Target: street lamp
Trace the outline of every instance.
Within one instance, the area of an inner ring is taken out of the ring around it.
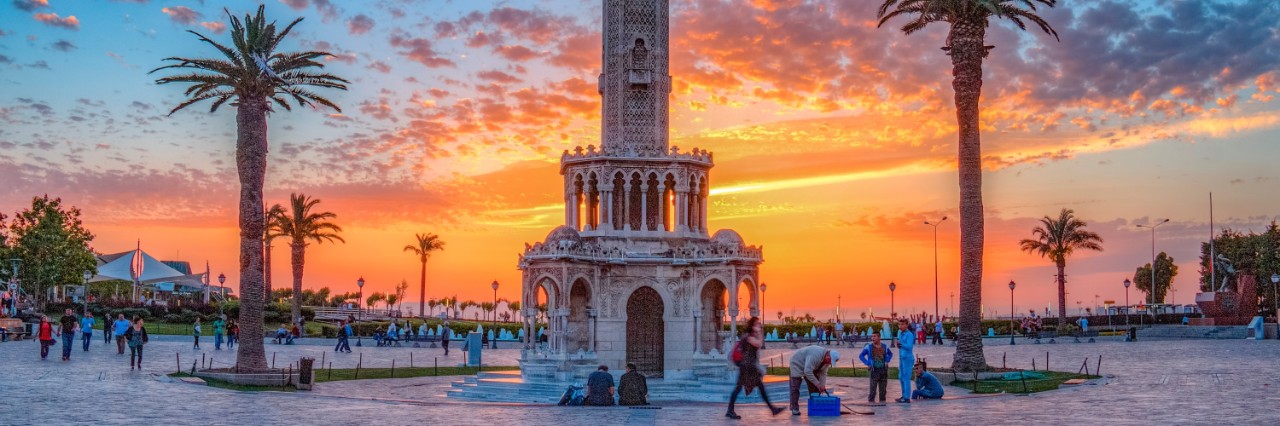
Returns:
[[[938,304],[939,306],[938,267],[937,242],[937,226],[947,219],[946,215],[942,219],[934,223],[927,221],[923,223],[931,226],[934,228],[934,252],[935,286],[935,318],[940,320]]]
[[[16,316],[19,296],[18,285],[18,278],[19,266],[23,259],[17,258],[12,258],[7,260],[11,263],[11,271],[9,289],[11,293],[12,301],[10,316]]]
[[[1278,318],[1280,318],[1280,303],[1277,302],[1277,286],[1280,285],[1280,274],[1274,273],[1271,277],[1271,281],[1273,284],[1273,310],[1275,310]]]
[[[896,317],[896,311],[895,304],[894,293],[896,289],[896,285],[893,281],[889,284],[889,288],[891,293],[891,310],[890,317],[892,318]]]
[[[1155,244],[1155,229],[1171,220],[1167,218],[1153,225],[1136,225],[1140,228],[1145,227],[1151,229],[1151,251],[1152,255],[1151,270],[1151,277],[1149,293],[1149,300],[1148,305],[1155,305],[1154,296],[1156,287],[1155,278],[1156,263]]]
[[[764,323],[766,317],[763,305],[763,295],[767,288],[767,283],[760,283],[760,297],[758,309],[761,314],[761,322]],[[765,343],[763,338],[761,344],[761,349],[765,349]],[[781,317],[781,312],[779,312],[779,317]],[[1275,278],[1280,278],[1279,276]]]
[[[224,273],[219,273],[218,280],[220,287],[219,291],[220,297],[219,306],[220,316],[226,315],[224,313],[224,308],[226,301],[226,296],[225,285],[226,277]]]
[[[1014,319],[1014,291],[1016,284],[1012,279],[1008,285],[1010,290],[1011,300],[1011,306],[1010,313],[1011,317],[1010,340],[1010,345],[1016,345],[1015,337],[1016,323]]]
[[[363,319],[363,309],[364,301],[362,288],[365,283],[364,277],[360,277],[357,281],[359,292],[359,298],[357,304],[359,308],[358,312],[360,319]]]
[[[89,270],[85,270],[83,273],[84,283],[84,290],[83,294],[84,300],[84,315],[87,316],[88,312],[88,305],[89,301],[88,298],[90,293],[89,290],[89,281],[93,275],[93,271]]]
[[[1127,277],[1122,284],[1125,288],[1126,295],[1125,302],[1126,300],[1125,306],[1126,310],[1125,313],[1126,323],[1126,327],[1130,326],[1129,311],[1129,289],[1131,282]]]
[[[494,292],[493,315],[493,319],[496,323],[497,301],[497,291],[499,287],[499,283],[495,280],[491,283],[491,287]]]

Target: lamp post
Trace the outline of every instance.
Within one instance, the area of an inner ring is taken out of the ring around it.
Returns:
[[[1126,301],[1125,305],[1126,311],[1125,310],[1126,325],[1127,328],[1130,324],[1129,313],[1129,289],[1131,282],[1127,277],[1122,284],[1125,288],[1125,292],[1126,296],[1125,301]]]
[[[9,287],[9,291],[11,292],[12,302],[10,316],[16,316],[19,297],[18,277],[19,267],[23,259],[17,258],[8,259],[11,265],[11,271]]]
[[[889,288],[891,293],[891,307],[890,318],[896,318],[895,298],[894,294],[896,290],[896,285],[893,281],[889,284]]]
[[[938,263],[937,246],[937,226],[947,219],[945,215],[941,220],[933,223],[925,220],[924,224],[932,226],[934,231],[934,258],[935,280],[935,318],[940,318],[938,305],[939,305]]]
[[[497,291],[499,287],[499,283],[495,280],[491,283],[491,287],[494,292],[493,315],[493,319],[496,323],[497,301]]]
[[[1143,227],[1151,229],[1151,252],[1152,256],[1151,269],[1151,276],[1148,305],[1155,305],[1154,296],[1156,287],[1155,276],[1156,265],[1155,242],[1155,229],[1171,220],[1167,218],[1153,225],[1137,225],[1137,227],[1143,228]]]
[[[767,283],[760,283],[760,296],[758,309],[761,314],[761,322],[763,323],[767,317],[763,306],[763,297],[767,287]],[[765,342],[763,338],[761,344],[761,349],[765,349]],[[1280,278],[1279,276],[1275,278]]]
[[[1008,285],[1010,291],[1011,303],[1010,314],[1011,318],[1010,339],[1010,345],[1016,345],[1015,334],[1016,327],[1016,323],[1014,319],[1014,291],[1016,284],[1012,279]]]
[[[1273,309],[1276,313],[1277,317],[1277,321],[1280,322],[1280,303],[1276,300],[1277,294],[1277,286],[1280,286],[1280,274],[1274,273],[1273,274],[1270,279],[1273,284]]]
[[[87,316],[88,312],[89,294],[90,296],[89,287],[89,281],[93,275],[93,271],[89,270],[83,271],[84,285],[84,290],[83,294],[84,300],[84,315]]]
[[[357,304],[359,308],[358,313],[359,319],[363,320],[364,301],[362,288],[365,283],[363,276],[357,279],[357,283],[359,294],[359,299]]]
[[[226,278],[225,274],[221,273],[218,277],[218,281],[220,286],[219,292],[220,296],[219,306],[220,316],[224,315],[224,307],[226,302],[226,298],[225,285]]]

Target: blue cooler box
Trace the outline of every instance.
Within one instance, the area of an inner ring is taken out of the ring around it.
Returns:
[[[841,415],[841,402],[840,397],[815,395],[811,395],[808,400],[808,415],[813,417],[826,416],[833,416],[837,417]]]

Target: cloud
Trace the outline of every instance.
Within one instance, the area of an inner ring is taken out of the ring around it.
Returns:
[[[385,74],[390,72],[392,70],[391,66],[381,61],[374,60],[369,63],[366,68],[375,70]]]
[[[226,29],[226,25],[221,22],[201,22],[200,25],[206,29],[213,32],[215,34],[223,34]]]
[[[351,35],[361,35],[369,32],[375,25],[375,21],[364,14],[359,14],[347,21],[347,26],[348,30]]]
[[[55,13],[38,13],[33,16],[36,20],[50,26],[59,27],[74,30],[78,30],[80,26],[80,21],[74,16],[68,16],[64,18]]]
[[[39,9],[50,7],[48,0],[14,0],[13,3],[14,7],[24,11],[29,12]]]
[[[162,8],[162,12],[168,15],[172,22],[185,25],[194,25],[202,16],[202,14],[185,6],[176,6],[174,7],[166,7]]]
[[[309,0],[280,0],[280,2],[286,5],[295,10],[302,10],[308,7],[310,3]]]
[[[417,62],[429,68],[455,67],[456,63],[448,59],[441,56],[434,48],[432,41],[424,38],[411,38],[403,34],[397,34],[390,37],[390,45],[395,48],[402,49],[399,53],[410,60]]]
[[[14,63],[12,59],[4,55],[0,54],[0,64],[10,64]]]
[[[59,40],[51,45],[51,47],[57,50],[64,52],[68,52],[73,50],[77,48],[74,44],[66,40]]]

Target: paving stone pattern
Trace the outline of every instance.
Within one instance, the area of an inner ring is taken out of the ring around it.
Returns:
[[[211,341],[199,352],[191,349],[189,338],[157,335],[148,346],[144,371],[129,371],[127,355],[116,355],[114,346],[95,339],[88,353],[76,348],[69,363],[60,361],[55,347],[49,360],[40,361],[36,342],[0,342],[0,425],[95,424],[426,424],[671,424],[697,422],[728,425],[722,404],[667,404],[658,410],[586,407],[567,407],[461,402],[443,397],[453,378],[417,378],[319,383],[314,392],[278,393],[245,393],[192,385],[166,379],[162,374],[174,371],[176,352],[186,368],[202,354],[219,366],[231,364],[234,352],[212,350]],[[761,405],[739,406],[740,423],[969,424],[1270,424],[1280,423],[1280,370],[1280,341],[1208,340],[1034,344],[1012,345],[989,339],[986,353],[990,362],[999,366],[1003,355],[1011,367],[1030,367],[1032,357],[1042,369],[1046,350],[1053,369],[1075,371],[1086,357],[1092,369],[1101,354],[1103,374],[1110,376],[1106,384],[1074,388],[1028,396],[1001,396],[859,409],[876,411],[876,415],[830,419],[786,416],[770,417]],[[411,352],[417,366],[439,357],[442,366],[462,363],[460,350],[445,359],[441,349],[359,347],[353,354],[335,354],[327,341],[303,341],[299,346],[267,345],[268,357],[274,352],[280,367],[305,355],[332,361],[335,368],[354,366],[361,353],[368,368],[407,364]],[[866,385],[865,379],[835,379],[846,402],[863,400]],[[921,346],[915,352],[939,365],[948,364],[953,347]],[[486,354],[485,364],[512,365],[519,354],[517,350],[496,350]],[[789,346],[768,349],[765,356],[776,356],[789,351]],[[846,361],[854,358],[853,348],[842,348]],[[890,380],[890,396],[897,392],[897,381]],[[949,394],[962,394],[964,390],[948,387]],[[775,401],[785,401],[787,395],[771,395]]]

